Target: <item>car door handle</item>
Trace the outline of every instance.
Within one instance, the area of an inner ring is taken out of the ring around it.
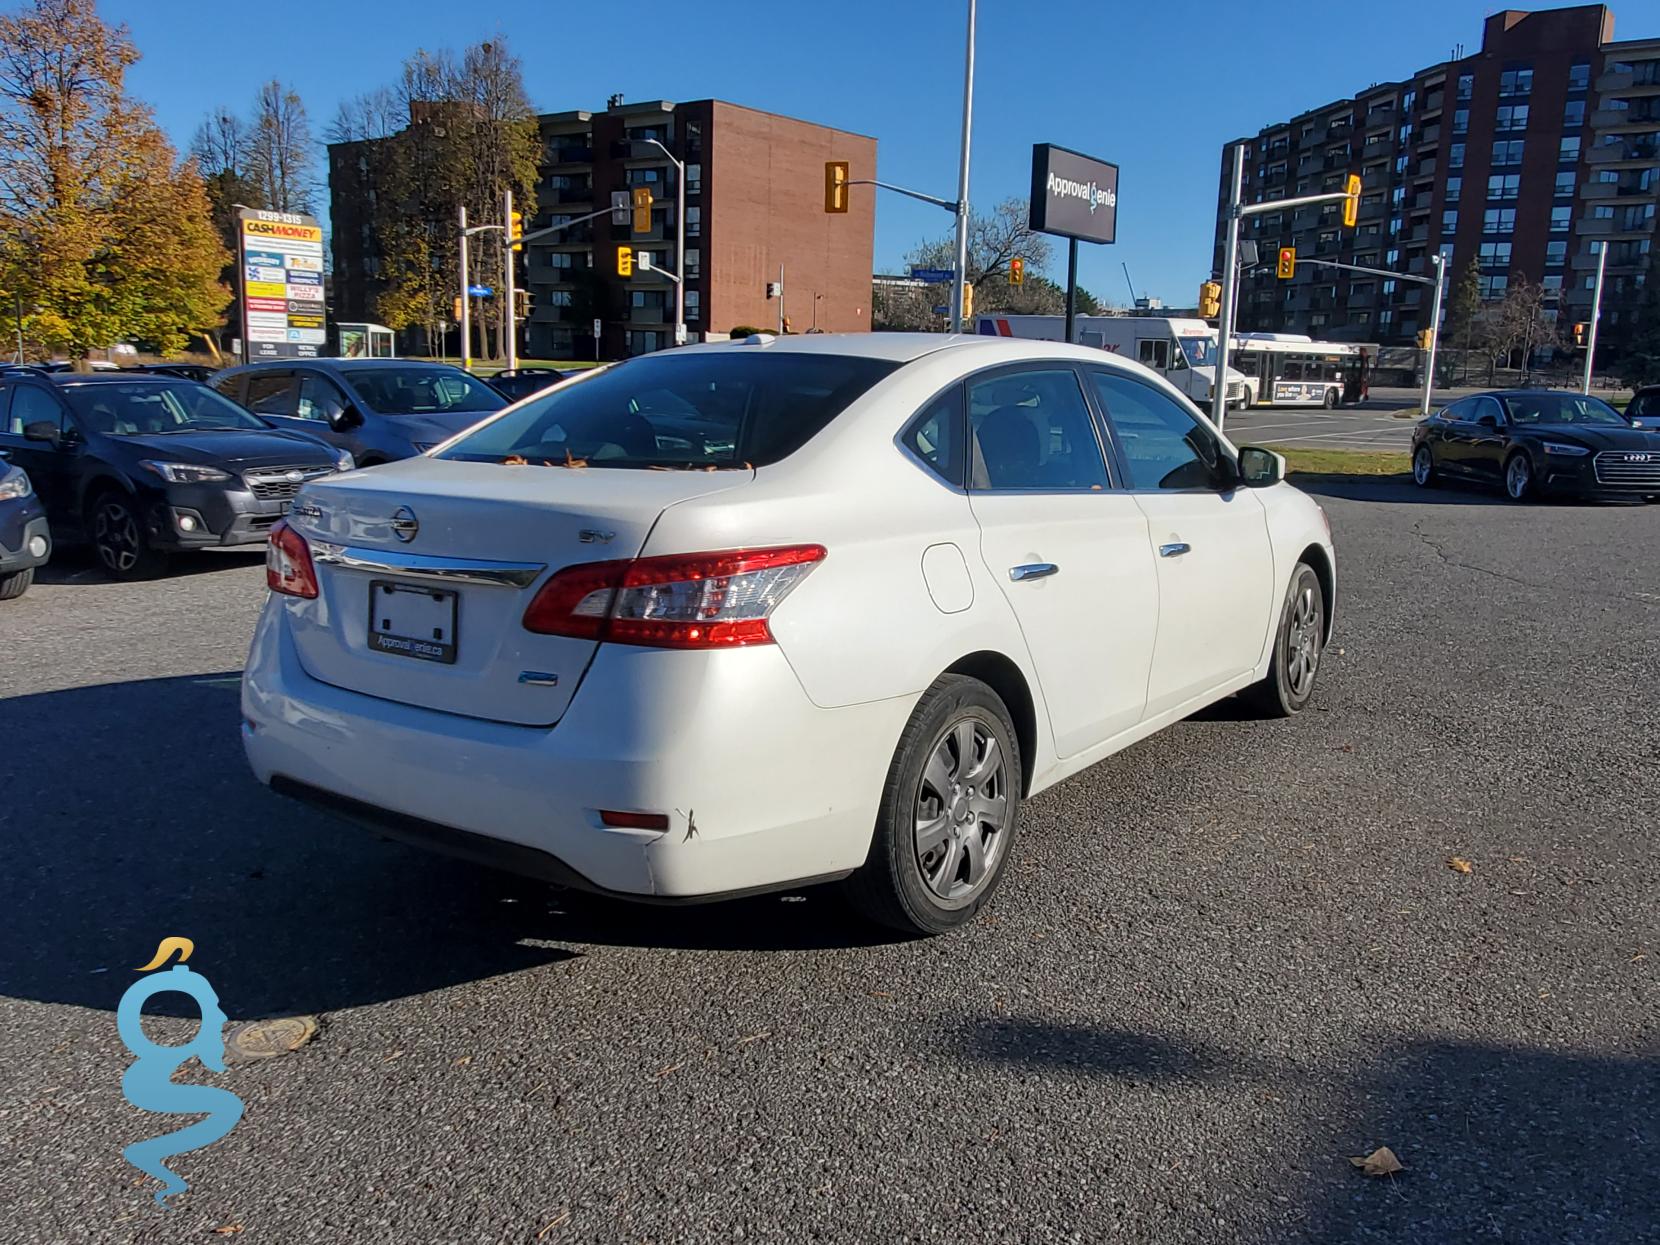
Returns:
[[[1035,563],[1014,566],[1010,568],[1009,573],[1011,581],[1018,582],[1043,578],[1057,574],[1060,568],[1056,564],[1048,563]]]
[[[1190,544],[1183,542],[1174,542],[1164,544],[1159,547],[1159,556],[1167,558],[1181,556],[1191,551]]]

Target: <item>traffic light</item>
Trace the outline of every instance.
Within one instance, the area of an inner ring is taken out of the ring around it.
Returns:
[[[508,234],[512,252],[521,252],[523,248],[522,241],[524,231],[523,226],[523,217],[521,212],[514,210],[508,216]]]
[[[1417,348],[1426,351],[1432,347],[1434,339],[1434,331],[1431,329],[1423,329],[1417,335],[1416,340]]]
[[[824,209],[826,213],[845,213],[849,211],[849,199],[847,185],[849,177],[849,161],[830,161],[825,163],[825,204]]]
[[[631,245],[618,245],[616,252],[616,272],[619,277],[632,277],[634,268],[634,252]]]
[[[1572,329],[1573,331],[1573,343],[1576,348],[1584,348],[1586,341],[1587,324],[1583,322],[1573,323]]]
[[[974,289],[973,285],[965,282],[963,289],[962,310],[962,317],[965,321],[973,317],[974,299]]]
[[[1345,227],[1354,227],[1357,222],[1362,180],[1358,174],[1351,173],[1348,176],[1345,188],[1346,197],[1343,204],[1342,222]]]
[[[458,323],[463,319],[463,298],[458,295],[453,299],[452,312],[452,319]]]
[[[1022,286],[1024,279],[1024,260],[1019,257],[1012,257],[1009,262],[1009,270],[1008,281],[1011,286]]]
[[[632,194],[632,231],[638,233],[646,233],[652,229],[651,213],[653,198],[650,188],[644,186],[634,187]]]
[[[1276,272],[1279,279],[1289,280],[1294,278],[1296,259],[1296,251],[1294,247],[1281,247],[1278,252],[1278,259]]]
[[[527,320],[530,316],[532,305],[532,296],[528,290],[515,290],[515,305],[514,312],[516,319]]]
[[[1221,284],[1215,281],[1206,281],[1201,284],[1199,292],[1198,309],[1199,317],[1207,319],[1219,317],[1221,309]]]

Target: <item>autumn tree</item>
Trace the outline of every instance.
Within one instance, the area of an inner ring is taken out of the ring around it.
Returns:
[[[92,0],[34,0],[19,12],[0,15],[0,296],[24,307],[24,333],[44,350],[64,352],[77,361],[119,339],[134,338],[162,353],[175,352],[216,324],[228,297],[217,281],[226,256],[212,229],[206,193],[193,163],[180,164],[146,107],[124,94],[124,73],[139,58],[125,27],[109,27],[99,19]]]
[[[1476,259],[1472,256],[1464,262],[1447,298],[1442,331],[1442,345],[1462,349],[1467,359],[1470,352],[1485,345],[1486,326],[1483,321],[1484,308]]]
[[[1660,260],[1651,254],[1644,273],[1641,293],[1636,305],[1624,316],[1624,332],[1616,336],[1614,354],[1619,357],[1618,373],[1630,388],[1660,382]]]
[[[315,151],[307,113],[299,94],[274,79],[262,85],[256,97],[252,120],[248,128],[247,152],[250,177],[260,206],[273,211],[309,214],[312,210],[313,187],[312,170],[315,163]]]

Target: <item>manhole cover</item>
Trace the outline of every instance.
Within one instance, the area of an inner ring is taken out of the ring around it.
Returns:
[[[245,1058],[256,1059],[268,1058],[290,1053],[310,1041],[320,1030],[315,1016],[304,1015],[253,1022],[233,1032],[227,1043],[231,1051]]]

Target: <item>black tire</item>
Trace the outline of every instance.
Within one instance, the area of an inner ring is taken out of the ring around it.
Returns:
[[[86,528],[102,571],[109,577],[118,581],[133,581],[153,578],[164,572],[168,556],[149,545],[141,516],[133,499],[121,490],[107,488],[92,497],[88,504]]]
[[[1425,488],[1439,487],[1440,477],[1434,463],[1433,453],[1428,445],[1420,445],[1413,451],[1412,470],[1414,481],[1418,486]]]
[[[870,920],[910,935],[938,935],[968,924],[985,905],[1005,875],[1015,839],[1024,771],[1018,738],[1004,703],[989,686],[969,677],[945,674],[932,685],[918,703],[900,739],[887,777],[867,863],[843,884],[851,904]],[[980,790],[978,805],[967,798],[974,789],[953,781],[978,774],[992,785]],[[940,826],[938,846],[923,850],[918,836],[929,826]],[[965,729],[973,742],[974,757],[964,757],[960,743]],[[1001,769],[991,772],[991,740],[1001,754]],[[973,881],[976,853],[970,846],[976,843],[983,868],[978,881]],[[1002,825],[998,829],[989,808],[1001,807]],[[937,816],[924,818],[923,811],[938,807]],[[935,791],[948,783],[952,791]]]
[[[1334,388],[1327,388],[1323,401],[1323,405],[1326,410],[1334,410],[1338,408],[1339,404],[1339,391]]]
[[[1318,575],[1307,563],[1299,562],[1292,573],[1275,636],[1273,654],[1267,678],[1245,690],[1243,695],[1264,717],[1290,717],[1305,708],[1313,694],[1325,637],[1325,609],[1324,592]]]
[[[35,568],[30,568],[0,576],[0,600],[12,600],[22,596],[32,583],[35,575]]]
[[[1532,499],[1538,491],[1534,478],[1531,460],[1525,452],[1519,450],[1514,452],[1505,460],[1501,482],[1506,495],[1512,502],[1524,503]]]

